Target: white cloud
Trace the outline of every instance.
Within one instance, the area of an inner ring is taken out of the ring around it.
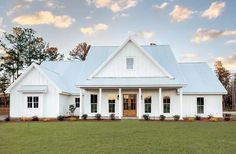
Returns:
[[[96,32],[103,31],[107,30],[109,27],[108,25],[101,23],[97,24],[96,24],[90,27],[82,27],[80,28],[80,32],[84,34],[85,35],[92,35],[96,33]]]
[[[133,37],[142,38],[149,39],[154,36],[155,32],[149,31],[138,31],[140,32],[136,32],[131,35]]]
[[[85,19],[89,20],[93,18],[91,16],[87,16],[86,15]]]
[[[234,52],[230,55],[223,57],[218,57],[214,60],[218,60],[222,61],[223,65],[228,69],[232,71],[232,70],[235,71],[236,69],[236,51]]]
[[[236,31],[228,30],[224,30],[208,29],[198,28],[193,37],[191,41],[195,43],[197,43],[206,42],[219,37],[223,36],[227,36],[236,35]]]
[[[90,0],[86,0],[88,5],[94,4],[96,8],[107,8],[111,10],[111,11],[117,13],[115,12],[120,12],[136,6],[138,2],[138,0],[92,0],[94,1]]]
[[[14,14],[18,13],[23,10],[26,9],[30,8],[30,5],[26,4],[22,5],[20,4],[18,4],[8,10],[6,14],[8,15],[6,16],[10,16]]]
[[[211,19],[217,18],[222,12],[222,10],[223,10],[225,6],[225,2],[213,2],[208,9],[203,12],[201,16],[204,17]]]
[[[45,24],[52,25],[58,28],[66,28],[70,27],[75,20],[71,17],[67,15],[65,15],[57,16],[53,14],[49,11],[41,11],[31,15],[26,15],[17,17],[13,19],[13,22],[18,24],[21,25],[38,25]]]
[[[4,18],[0,17],[0,34],[4,32],[6,31],[3,29],[3,19]]]
[[[44,1],[46,2],[46,6],[52,9],[58,8],[56,9],[64,8],[64,5],[58,1],[52,0],[47,0],[49,1]]]
[[[168,2],[163,2],[162,4],[158,5],[153,5],[152,7],[159,10],[162,9],[166,8],[168,6]]]
[[[177,5],[176,5],[173,11],[169,14],[173,22],[181,22],[187,19],[189,19],[194,12],[191,10],[185,7],[184,7]]]
[[[119,14],[115,14],[112,18],[114,20],[118,18],[124,17],[128,17],[129,15],[130,14],[122,13],[117,13]]]
[[[236,40],[229,40],[225,42],[226,45],[235,44],[236,44]]]

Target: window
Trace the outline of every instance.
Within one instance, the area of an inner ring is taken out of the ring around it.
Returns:
[[[167,96],[163,98],[163,107],[164,113],[170,113],[170,98],[171,97]]]
[[[38,108],[39,106],[39,97],[37,96],[28,96],[27,99],[27,107],[30,108]]]
[[[129,69],[133,69],[134,62],[134,58],[126,58],[126,68]]]
[[[80,107],[80,98],[75,98],[75,107],[78,108]]]
[[[202,97],[198,97],[197,100],[197,113],[199,114],[203,114],[204,112],[204,98]]]
[[[110,99],[108,100],[109,108],[109,113],[114,113],[115,111],[115,99]]]
[[[27,97],[27,100],[28,108],[32,108],[32,97]]]
[[[92,94],[91,97],[91,111],[92,113],[96,113],[97,111],[97,95],[96,94]]]
[[[145,113],[151,113],[151,104],[152,100],[151,96],[148,96],[144,98],[145,108]]]

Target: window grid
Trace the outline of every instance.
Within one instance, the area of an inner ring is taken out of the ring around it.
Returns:
[[[80,98],[75,98],[75,107],[78,108],[80,107]]]
[[[163,103],[163,109],[164,113],[170,113],[170,97],[166,96],[165,98],[164,96]]]
[[[127,69],[133,69],[134,62],[134,58],[126,58],[126,65]]]
[[[109,113],[115,113],[115,99],[110,99],[108,100],[109,108]]]
[[[91,97],[91,113],[97,113],[97,95],[96,94],[92,94]]]
[[[197,100],[197,113],[199,114],[203,114],[204,112],[204,98],[202,97],[198,97]]]
[[[39,108],[39,97],[37,96],[28,96],[27,99],[27,107],[30,108]]]
[[[145,108],[145,113],[151,113],[151,104],[152,100],[151,96],[146,97],[144,98]]]

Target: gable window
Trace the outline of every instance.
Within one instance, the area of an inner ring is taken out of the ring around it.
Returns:
[[[28,96],[27,99],[27,107],[30,108],[38,108],[39,106],[39,97],[37,96]]]
[[[202,97],[197,97],[197,113],[199,114],[203,114],[204,112],[204,98]]]
[[[75,98],[75,107],[78,108],[80,107],[80,98]]]
[[[145,108],[145,113],[151,113],[151,104],[152,100],[151,96],[146,97],[144,98]]]
[[[169,96],[165,96],[163,99],[163,109],[164,113],[170,113],[170,97]]]
[[[91,113],[97,113],[97,95],[95,94],[91,94],[91,99],[90,97],[91,103]]]
[[[133,69],[134,67],[134,58],[126,58],[126,68],[129,69]]]

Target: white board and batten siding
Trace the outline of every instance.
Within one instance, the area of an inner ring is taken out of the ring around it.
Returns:
[[[94,76],[97,77],[166,77],[165,73],[159,68],[157,67],[155,63],[150,60],[136,45],[131,42],[129,42],[123,47],[121,51],[119,51],[115,57],[105,66]],[[134,62],[133,69],[127,69],[126,66],[126,58],[133,58]]]
[[[59,95],[56,89],[37,69],[33,68],[28,73],[21,81],[21,82],[14,87],[11,91],[10,96],[10,116],[13,117],[30,117],[34,116],[43,117],[57,117],[59,113],[59,103],[58,105],[59,99]],[[48,86],[47,93],[25,93],[19,92],[20,87],[24,85],[46,85]],[[30,96],[38,96],[39,98],[39,107],[36,109],[27,107],[27,97]]]

